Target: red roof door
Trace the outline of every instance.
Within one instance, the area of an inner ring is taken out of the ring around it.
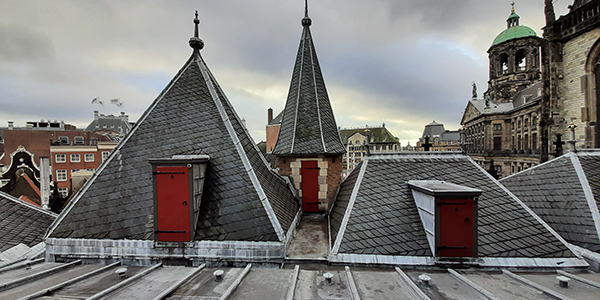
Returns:
[[[473,199],[443,199],[439,201],[440,211],[440,236],[439,253],[441,257],[473,257],[474,233],[474,222]]]
[[[302,161],[301,168],[302,184],[302,190],[303,212],[318,212],[319,208],[319,200],[318,196],[319,188],[318,180],[319,172],[318,161]]]
[[[189,179],[188,168],[185,166],[156,166],[156,175],[157,223],[157,227],[158,241],[162,241],[183,242],[190,241],[190,230]]]

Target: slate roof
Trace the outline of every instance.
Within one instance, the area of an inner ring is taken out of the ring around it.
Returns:
[[[467,156],[454,153],[413,153],[408,154],[378,155],[367,157],[341,185],[340,192],[331,211],[331,232],[334,243],[333,252],[339,249],[338,253],[407,256],[432,256],[417,208],[408,184],[408,180],[439,180],[482,190],[482,194],[479,198],[479,216],[478,227],[479,241],[478,252],[480,257],[525,257],[530,258],[575,257],[556,234],[550,231],[548,225],[541,223],[519,203],[518,199]]]
[[[307,13],[302,22],[303,30],[294,68],[287,100],[283,113],[282,123],[277,142],[271,154],[281,156],[287,155],[328,154],[345,154],[345,149],[341,141],[319,64],[310,29],[311,21]]]
[[[120,116],[108,115],[101,115],[96,119],[95,119],[87,126],[85,130],[94,132],[95,131],[109,130],[121,133],[122,134],[127,134],[131,130],[131,126],[128,121]]]
[[[27,203],[1,191],[0,194],[0,252],[5,251],[21,243],[31,247],[43,241],[44,235],[51,224],[56,219],[57,215],[51,212],[43,210],[38,207]]]
[[[133,130],[115,149],[109,158],[90,179],[52,227],[49,238],[134,239],[154,240],[153,223],[153,191],[151,167],[148,158],[170,158],[174,155],[188,155],[205,154],[210,156],[201,204],[195,240],[208,240],[282,241],[299,209],[299,205],[288,182],[271,170],[202,58],[197,47],[190,58],[158,97],[145,112]],[[195,43],[203,43],[197,37]]]
[[[577,153],[571,152],[547,162],[502,179],[502,183],[525,203],[568,242],[591,251],[600,252],[600,216],[598,212],[598,203],[596,199],[600,199],[600,151],[582,151]]]

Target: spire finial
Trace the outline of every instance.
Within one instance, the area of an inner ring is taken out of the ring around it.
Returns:
[[[305,0],[305,17],[308,17],[308,0]]]
[[[189,43],[190,47],[191,47],[195,50],[199,50],[203,49],[204,45],[204,43],[199,37],[199,24],[200,22],[198,16],[198,11],[196,11],[195,14],[195,18],[193,22],[194,22],[195,26],[194,37],[190,38]]]
[[[305,0],[305,16],[302,20],[302,25],[305,26],[310,26],[312,24],[312,20],[308,17],[308,0]]]
[[[512,5],[511,12],[511,13],[515,13],[515,7],[514,9],[515,2],[513,2],[515,1],[511,2],[511,7]]]

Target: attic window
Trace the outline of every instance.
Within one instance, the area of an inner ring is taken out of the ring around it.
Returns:
[[[483,191],[442,181],[429,180],[421,181],[412,180],[408,182],[422,222],[425,230],[430,248],[435,257],[477,257],[478,237],[477,233],[478,205],[478,197]]]
[[[208,155],[176,155],[171,158],[149,158],[152,168],[154,192],[154,219],[155,241],[164,242],[188,242],[194,240],[195,233],[199,215],[206,169],[209,159]]]

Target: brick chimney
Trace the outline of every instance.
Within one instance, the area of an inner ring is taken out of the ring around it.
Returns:
[[[273,110],[274,109],[270,108],[268,110],[268,120],[267,124],[270,124],[273,119]]]

